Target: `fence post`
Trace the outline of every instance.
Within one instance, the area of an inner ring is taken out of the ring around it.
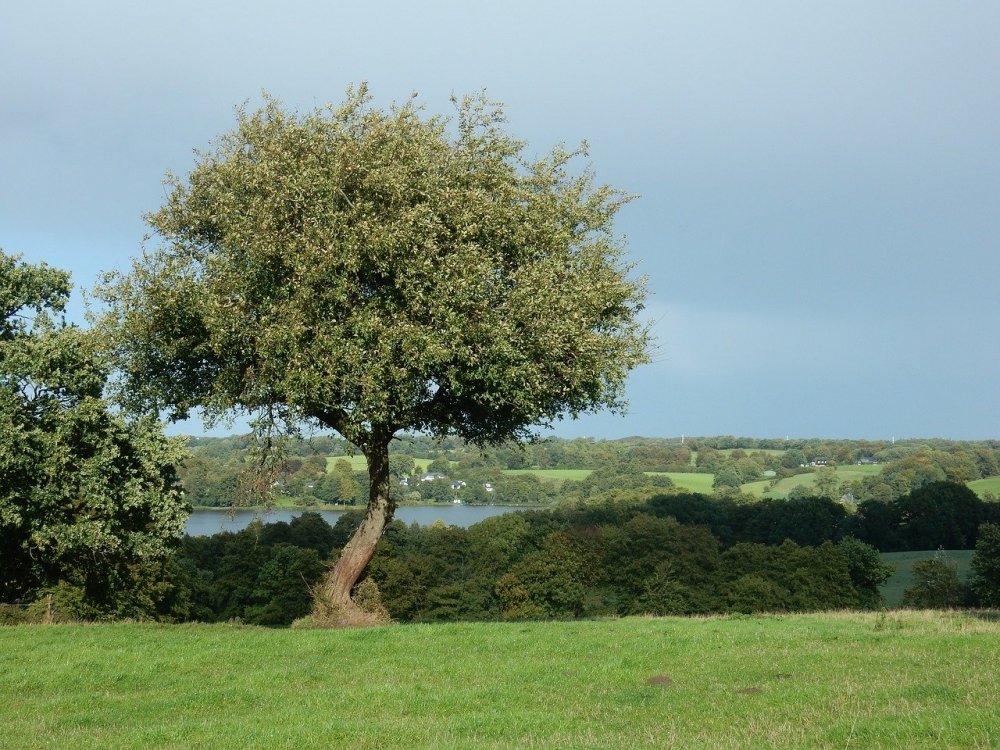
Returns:
[[[47,596],[47,602],[45,615],[43,620],[44,624],[52,624],[53,620],[53,596],[50,592]]]

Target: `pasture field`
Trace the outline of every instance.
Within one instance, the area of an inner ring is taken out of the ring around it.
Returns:
[[[675,486],[694,492],[711,494],[715,474],[703,473],[663,472],[644,472],[650,476],[667,476],[672,480]],[[585,479],[593,472],[589,469],[520,469],[518,470],[504,470],[505,474],[515,475],[522,474],[533,474],[544,480],[556,481],[571,480],[579,481]]]
[[[583,748],[993,748],[1000,744],[1000,685],[995,672],[1000,655],[1000,613],[942,613],[898,611],[749,617],[630,619],[568,622],[474,623],[392,626],[362,630],[272,630],[221,625],[170,626],[145,624],[19,626],[0,628],[0,748],[180,748],[222,750],[229,748]]]
[[[352,471],[367,472],[367,461],[364,455],[360,454],[350,456],[345,455],[327,456],[327,473],[331,471],[337,460],[347,460],[351,465]],[[414,458],[414,462],[418,471],[426,473],[428,465],[433,461],[429,458]]]
[[[711,473],[655,472],[647,472],[648,475],[655,476],[667,476],[672,480],[675,486],[695,493],[712,494],[715,475]]]
[[[982,498],[988,491],[995,497],[1000,497],[1000,476],[992,476],[981,479],[968,482],[968,486]]]
[[[784,455],[787,451],[784,449],[769,449],[747,448],[740,449],[730,448],[725,449],[720,449],[719,452],[726,455],[729,455],[736,450],[741,450],[748,455],[752,453],[762,453],[768,455],[777,456]]]
[[[795,475],[779,480],[775,487],[767,490],[768,480],[754,482],[743,486],[743,490],[759,497],[786,499],[791,490],[799,486],[810,488],[815,486],[817,478],[814,472]],[[866,477],[880,473],[883,469],[883,465],[863,465],[847,464],[834,467],[838,483],[856,481],[860,481]]]
[[[885,598],[887,607],[900,607],[904,591],[913,585],[913,564],[920,560],[934,557],[937,552],[935,549],[925,551],[911,551],[880,554],[882,561],[897,568],[895,572],[879,589]],[[951,550],[941,552],[945,559],[955,565],[957,575],[962,582],[966,581],[970,573],[970,562],[975,550]]]
[[[592,472],[592,469],[505,469],[502,473],[510,475],[522,475],[531,474],[536,476],[543,480],[560,481],[569,480],[580,481],[587,478]]]

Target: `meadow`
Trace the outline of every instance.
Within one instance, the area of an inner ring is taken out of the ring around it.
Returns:
[[[770,616],[388,626],[364,630],[272,630],[232,626],[127,624],[0,627],[0,723],[2,748],[295,748],[696,748],[989,748],[1000,743],[996,710],[1000,695],[995,669],[1000,657],[1000,613],[902,612]]]
[[[995,497],[1000,497],[1000,476],[993,476],[968,482],[968,486],[981,497],[985,497],[986,493],[990,493]]]
[[[708,473],[662,472],[644,472],[649,476],[667,476],[672,480],[675,486],[694,492],[711,494],[713,490],[714,474]],[[593,469],[520,469],[516,470],[505,470],[504,473],[509,475],[532,474],[543,480],[554,481],[574,480],[579,481],[585,479],[592,473]]]
[[[648,474],[670,477],[676,487],[697,493],[712,494],[715,475],[711,473],[652,472]]]
[[[502,473],[513,476],[522,475],[533,475],[543,480],[556,481],[563,481],[567,480],[580,481],[587,478],[593,471],[592,469],[505,469]]]
[[[346,460],[351,466],[352,471],[367,472],[367,459],[361,453],[353,455],[336,455],[327,457],[327,472],[332,471],[333,467],[338,460]],[[429,458],[414,458],[414,463],[418,471],[422,472],[426,472],[429,465],[433,460]]]

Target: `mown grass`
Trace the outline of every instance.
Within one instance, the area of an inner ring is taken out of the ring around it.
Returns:
[[[9,748],[437,748],[885,748],[996,747],[1000,740],[996,709],[1000,699],[996,665],[1000,659],[1000,622],[984,614],[894,612],[701,619],[634,619],[556,623],[413,625],[364,630],[290,631],[214,626],[97,625],[0,627],[0,747]]]
[[[901,607],[904,592],[913,585],[913,565],[920,560],[932,558],[938,553],[935,549],[925,551],[912,551],[889,553],[881,553],[882,560],[896,569],[893,575],[880,587],[880,591],[885,599],[888,607]],[[942,550],[940,554],[951,564],[955,565],[957,577],[962,581],[966,581],[970,573],[970,563],[975,550]]]

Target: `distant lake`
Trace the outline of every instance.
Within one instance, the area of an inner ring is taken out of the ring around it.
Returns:
[[[234,511],[227,509],[199,509],[192,512],[186,523],[185,532],[193,536],[209,536],[225,531],[238,531],[244,529],[256,518],[265,523],[287,522],[306,511],[285,509],[238,509]],[[437,506],[406,506],[397,508],[394,518],[408,524],[430,525],[439,520],[448,525],[467,527],[487,518],[512,512],[540,509],[536,507],[514,506],[441,505]],[[317,510],[319,514],[332,526],[345,511]]]

